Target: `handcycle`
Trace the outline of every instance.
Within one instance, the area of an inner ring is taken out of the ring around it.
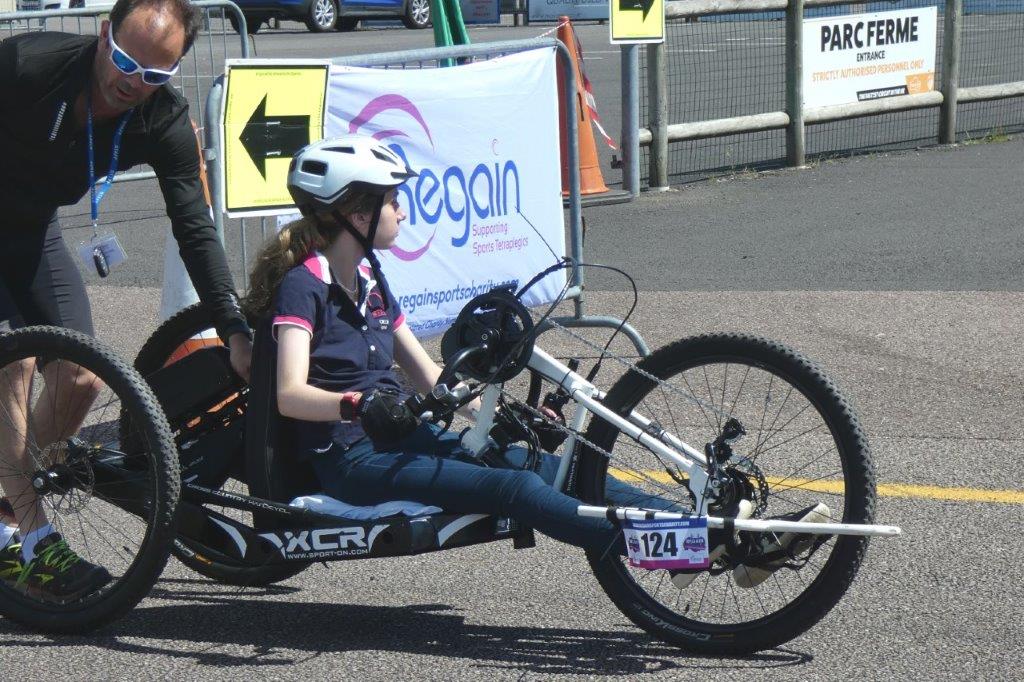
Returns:
[[[841,599],[858,571],[870,536],[896,536],[896,527],[874,525],[875,483],[868,445],[854,412],[833,383],[812,363],[779,343],[741,334],[710,334],[679,340],[632,364],[606,393],[578,373],[575,359],[562,363],[535,343],[543,325],[576,335],[545,315],[539,325],[511,291],[496,290],[470,301],[442,340],[445,370],[432,393],[409,399],[419,417],[448,424],[455,409],[477,396],[483,404],[475,423],[462,433],[462,444],[486,466],[509,466],[502,453],[511,443],[527,443],[528,466],[542,446],[563,455],[554,485],[580,499],[579,514],[603,516],[625,528],[650,523],[644,562],[616,551],[587,550],[586,557],[601,587],[629,620],[661,640],[704,654],[744,654],[782,644],[812,627]],[[313,472],[289,459],[286,427],[276,412],[274,361],[266,324],[259,324],[251,381],[247,386],[232,373],[223,347],[198,341],[213,324],[208,311],[197,304],[167,321],[148,339],[131,370],[92,339],[64,331],[35,328],[0,336],[0,375],[21,357],[73,363],[99,376],[103,389],[78,434],[32,451],[37,468],[28,475],[54,521],[84,557],[106,566],[116,579],[94,594],[58,601],[0,583],[0,613],[38,630],[81,633],[109,622],[134,607],[156,581],[170,552],[199,574],[232,585],[266,586],[296,575],[314,562],[410,555],[500,540],[528,549],[534,534],[511,519],[430,509],[355,508],[319,497]],[[681,536],[657,528],[693,519],[707,525],[711,534],[688,549],[705,550],[699,569],[658,560],[678,552]],[[658,510],[607,505],[605,490],[611,478],[630,483],[645,496],[672,502]],[[807,509],[822,508],[825,517],[814,523],[795,521]],[[741,589],[744,574],[759,571],[768,579]],[[531,379],[527,396],[511,386],[520,375]],[[45,395],[33,389],[34,408],[46,410]],[[13,470],[0,452],[2,470]]]

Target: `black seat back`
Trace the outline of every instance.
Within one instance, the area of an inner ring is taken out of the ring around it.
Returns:
[[[291,423],[278,414],[276,392],[276,360],[277,346],[272,337],[272,327],[269,319],[258,325],[254,342],[250,387],[246,417],[246,473],[250,495],[278,502],[288,503],[297,496],[318,492],[320,486],[310,465],[300,461],[282,445],[291,441],[286,435]],[[257,528],[271,528],[275,526],[276,517],[255,514]]]

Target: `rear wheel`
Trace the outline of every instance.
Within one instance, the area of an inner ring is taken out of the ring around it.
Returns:
[[[407,28],[414,29],[423,29],[431,26],[431,17],[429,0],[408,0],[405,14],[402,18],[402,22]]]
[[[147,340],[135,360],[135,367],[144,377],[204,347],[222,344],[215,332],[213,315],[201,304],[196,304],[181,311],[163,323]],[[172,553],[183,564],[203,576],[227,584],[245,586],[265,586],[285,580],[301,572],[307,565],[294,563],[267,565],[251,565],[210,550],[197,541],[179,535],[172,548]],[[231,455],[234,461],[229,473],[225,473],[213,480],[201,481],[206,486],[244,495],[249,492],[244,480],[244,442],[239,438]],[[236,509],[210,505],[214,511],[251,526],[255,523],[251,514]],[[183,443],[193,439],[188,424],[172,425],[177,443]],[[241,396],[241,409],[244,409],[244,396]]]
[[[659,384],[631,370],[608,393],[603,404],[624,417],[634,409],[698,450],[722,435],[727,419],[737,419],[747,432],[731,444],[733,455],[725,464],[728,475],[721,502],[711,514],[728,516],[741,498],[753,503],[755,518],[773,518],[800,512],[821,503],[827,505],[831,522],[872,523],[875,497],[873,471],[866,439],[852,410],[833,383],[813,364],[789,348],[760,338],[738,335],[708,335],[677,341],[646,358],[637,366],[664,382]],[[813,539],[761,584],[746,589],[739,587],[755,563],[741,551],[775,539],[773,534],[741,532],[738,548],[730,550],[683,588],[667,571],[633,568],[623,557],[591,552],[587,557],[599,581],[614,603],[636,624],[660,639],[703,654],[745,653],[774,647],[803,633],[821,619],[839,600],[851,583],[866,550],[867,538],[851,536],[800,536]],[[692,510],[692,500],[681,471],[602,420],[593,420],[585,437],[613,455],[612,461],[591,449],[585,450],[580,463],[578,493],[591,504],[606,504],[606,483],[613,477]]]
[[[108,570],[112,580],[101,586],[55,595],[55,580],[36,582],[29,573],[0,580],[0,614],[36,629],[54,633],[85,633],[111,621],[133,608],[149,591],[165,566],[174,531],[174,516],[179,497],[177,458],[170,429],[158,402],[143,379],[108,348],[96,340],[73,331],[52,327],[30,327],[0,336],[0,483],[8,500],[22,514],[37,519],[40,512],[80,558]]]
[[[337,5],[334,0],[312,0],[308,11],[308,15],[305,21],[308,29],[313,32],[325,32],[334,30],[338,17]]]

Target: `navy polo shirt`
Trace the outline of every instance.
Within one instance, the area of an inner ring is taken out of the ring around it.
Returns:
[[[298,326],[312,335],[308,384],[339,394],[354,391],[365,392],[375,388],[401,388],[393,369],[394,331],[404,323],[405,318],[385,281],[375,281],[369,268],[359,267],[359,303],[358,308],[337,282],[324,255],[314,251],[304,262],[287,272],[277,292],[273,320],[274,338],[280,325]],[[297,454],[302,460],[325,452],[335,443],[346,448],[366,435],[359,424],[348,422],[314,422],[291,420]]]

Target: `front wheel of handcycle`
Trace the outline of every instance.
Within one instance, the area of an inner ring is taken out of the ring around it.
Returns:
[[[746,499],[754,519],[799,518],[810,509],[817,509],[821,520],[849,523],[872,523],[875,498],[874,476],[867,440],[850,405],[821,370],[798,353],[778,343],[747,335],[713,334],[680,340],[653,353],[620,378],[604,398],[604,405],[625,418],[634,410],[655,422],[652,433],[662,428],[700,451],[722,435],[730,418],[738,421],[745,433],[732,441],[721,498],[708,515],[734,517],[740,499]],[[616,552],[588,551],[588,560],[603,589],[622,612],[644,630],[662,640],[703,655],[742,654],[778,646],[811,628],[836,604],[852,582],[865,553],[868,538],[855,536],[804,535],[771,571],[760,570],[761,583],[748,577],[758,572],[757,551],[779,540],[773,533],[739,532],[706,571],[689,575],[636,568]],[[585,438],[611,455],[611,459],[589,447],[582,452],[577,491],[590,504],[609,505],[606,492],[610,480],[623,481],[692,513],[694,503],[682,471],[604,421],[594,419]]]
[[[135,369],[144,377],[180,360],[189,354],[207,346],[222,345],[215,332],[213,315],[204,305],[197,303],[182,310],[161,324],[147,340],[135,359]],[[305,569],[309,564],[296,563],[251,565],[205,547],[199,542],[179,534],[171,549],[173,555],[183,564],[200,575],[224,584],[249,587],[264,587],[291,578]],[[204,478],[198,482],[205,486],[243,495],[249,493],[244,478],[244,443],[239,430],[236,440],[231,443],[234,449],[224,455],[234,460],[233,465],[212,478]],[[185,443],[195,439],[195,425],[188,423],[172,424],[176,442]],[[213,511],[253,526],[254,521],[250,513],[218,506]],[[244,393],[235,398],[239,410],[245,410],[245,397]]]
[[[179,496],[177,459],[169,427],[159,404],[144,380],[101,342],[76,332],[54,327],[31,327],[0,335],[0,487],[13,508],[34,527],[49,522],[64,542],[50,538],[36,545],[36,561],[19,569],[8,551],[0,584],[0,614],[32,628],[49,633],[86,633],[123,615],[147,595],[166,563],[174,531],[174,515]],[[88,579],[67,579],[82,574],[83,560],[103,568],[88,574]]]

